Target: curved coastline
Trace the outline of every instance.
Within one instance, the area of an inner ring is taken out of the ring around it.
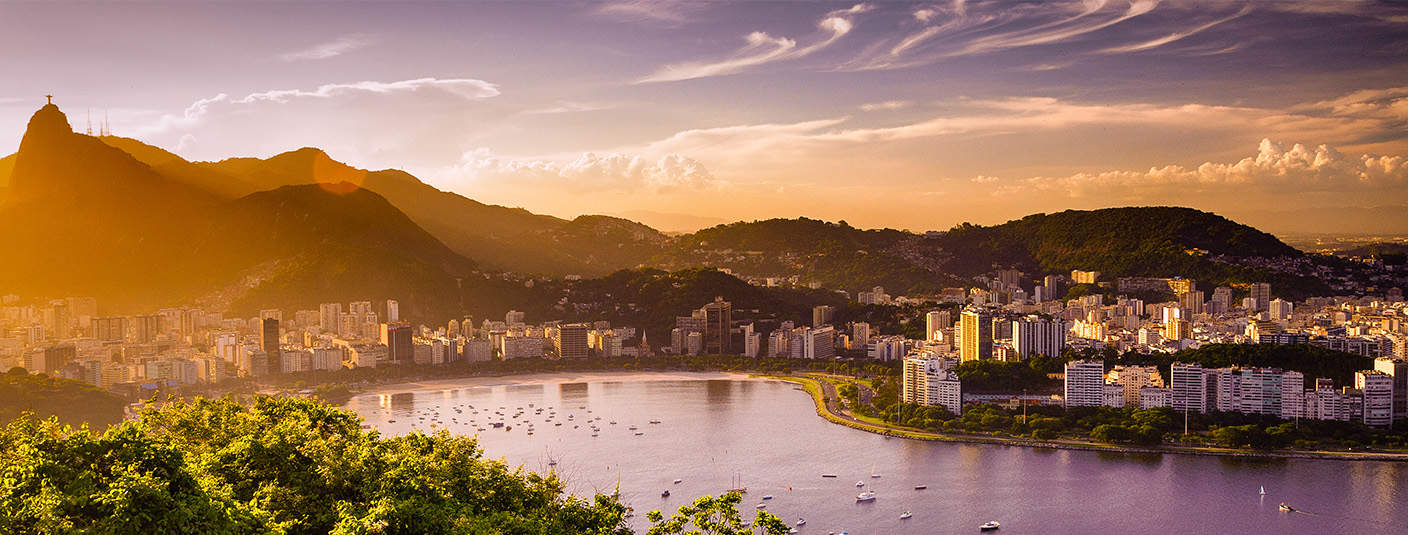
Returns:
[[[1158,447],[1123,446],[1084,442],[1050,441],[989,436],[980,436],[937,433],[866,422],[841,414],[826,402],[822,393],[825,382],[806,376],[777,376],[767,375],[762,377],[800,385],[813,399],[817,414],[832,423],[889,437],[940,442],[965,443],[1051,449],[1058,449],[1114,453],[1145,454],[1175,454],[1268,459],[1305,459],[1359,461],[1408,462],[1408,454],[1313,451],[1269,451],[1265,452],[1208,447],[1168,446]]]

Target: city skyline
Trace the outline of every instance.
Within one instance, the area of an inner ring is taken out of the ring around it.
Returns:
[[[1408,200],[1408,149],[1402,127],[1408,92],[1403,66],[1408,10],[1378,2],[1278,3],[1090,2],[1075,3],[953,2],[936,3],[718,3],[632,2],[400,6],[364,4],[333,11],[296,3],[248,13],[227,5],[5,5],[0,45],[28,52],[9,58],[11,76],[0,84],[0,120],[18,126],[52,92],[77,131],[106,120],[115,135],[137,138],[198,161],[273,154],[313,145],[358,168],[405,168],[431,184],[475,199],[565,217],[594,212],[622,215],[669,230],[758,218],[808,216],[872,227],[943,229],[960,222],[994,223],[1040,211],[1125,205],[1188,205],[1237,218],[1264,211],[1405,204]],[[0,131],[0,147],[17,147],[22,129]],[[51,39],[53,20],[64,20],[66,39]]]

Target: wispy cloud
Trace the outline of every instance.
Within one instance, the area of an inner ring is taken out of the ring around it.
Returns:
[[[1241,17],[1251,12],[1252,8],[1249,4],[1233,15],[1219,19],[1185,30],[1174,32],[1159,38],[1143,42],[1107,48],[1099,51],[1101,53],[1127,53],[1144,51],[1160,47],[1183,39],[1224,23]]]
[[[830,11],[817,25],[824,35],[810,44],[799,48],[796,40],[785,37],[775,37],[763,31],[755,31],[745,36],[745,45],[724,59],[685,62],[667,65],[648,75],[637,80],[636,83],[668,82],[734,74],[751,67],[782,60],[796,59],[810,55],[829,46],[850,32],[854,26],[852,17],[870,10],[870,6],[866,4],[856,4],[852,8]]]
[[[596,14],[622,20],[633,21],[648,21],[665,24],[669,26],[676,26],[687,22],[689,14],[704,6],[699,2],[688,2],[676,0],[616,0],[606,2],[595,10]]]
[[[862,104],[859,108],[863,111],[872,111],[895,110],[908,107],[913,104],[911,101],[901,100],[889,100],[885,101]]]
[[[557,101],[551,105],[543,107],[535,108],[524,111],[525,114],[541,114],[545,115],[584,112],[605,110],[614,108],[615,106],[609,104],[589,103],[570,101]]]
[[[314,45],[308,48],[283,54],[278,57],[283,61],[290,62],[327,59],[342,55],[367,46],[373,42],[369,35],[354,34],[340,37],[334,40]]]
[[[389,82],[371,81],[325,84],[312,90],[292,89],[269,90],[249,94],[236,98],[224,93],[198,100],[190,105],[179,115],[166,114],[156,122],[138,130],[143,134],[162,132],[199,122],[219,106],[239,106],[260,103],[285,104],[296,99],[325,99],[356,94],[379,94],[383,95],[432,91],[466,100],[477,100],[498,96],[500,92],[497,85],[483,80],[462,78],[456,79],[421,78]]]
[[[961,49],[954,51],[949,55],[963,55],[1012,48],[1053,44],[1094,32],[1151,12],[1158,6],[1160,0],[1131,0],[1125,10],[1112,14],[1103,13],[1107,2],[1103,0],[1093,0],[1085,3],[1085,9],[1072,16],[1065,19],[1031,28],[1004,33],[988,35],[974,40]]]

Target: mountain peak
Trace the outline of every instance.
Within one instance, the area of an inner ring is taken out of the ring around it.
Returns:
[[[21,143],[21,152],[27,147],[74,134],[66,116],[57,105],[50,103],[42,107],[33,114],[28,124],[26,132]]]

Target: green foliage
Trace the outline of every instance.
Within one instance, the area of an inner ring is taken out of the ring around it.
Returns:
[[[1240,367],[1272,367],[1301,372],[1309,382],[1318,377],[1333,378],[1337,385],[1352,385],[1354,371],[1373,368],[1373,358],[1306,345],[1232,344],[1214,344],[1170,354],[1162,353],[1145,355],[1137,352],[1129,352],[1112,359],[1107,359],[1107,367],[1117,364],[1134,365],[1157,365],[1164,377],[1168,377],[1172,362],[1195,363],[1207,368]]]
[[[590,502],[563,495],[560,480],[508,468],[502,462],[485,460],[473,439],[440,433],[387,438],[361,428],[356,415],[307,400],[258,397],[248,408],[227,400],[201,400],[145,410],[139,421],[123,423],[99,435],[62,426],[55,421],[17,420],[0,432],[0,502],[0,531],[8,533],[340,533],[512,533],[623,534],[624,506],[601,495]]]
[[[960,363],[954,370],[961,380],[965,393],[1019,393],[1026,390],[1032,393],[1051,392],[1059,391],[1061,385],[1060,381],[1048,377],[1045,372],[1032,366],[1046,366],[1048,360],[1038,360],[1014,362],[1006,362],[986,359]]]
[[[100,429],[118,422],[122,419],[125,402],[121,398],[87,383],[39,374],[29,375],[21,368],[15,368],[0,376],[0,421],[10,421],[25,412],[32,412],[40,418],[56,417],[62,422],[75,426],[86,423]]]
[[[782,535],[788,533],[789,527],[780,519],[767,511],[758,511],[750,526],[745,526],[741,516],[736,507],[741,501],[741,494],[734,492],[730,492],[718,497],[704,496],[699,498],[691,504],[680,507],[677,512],[667,520],[659,510],[649,512],[647,518],[653,525],[646,535],[743,535],[756,533],[760,535]]]

